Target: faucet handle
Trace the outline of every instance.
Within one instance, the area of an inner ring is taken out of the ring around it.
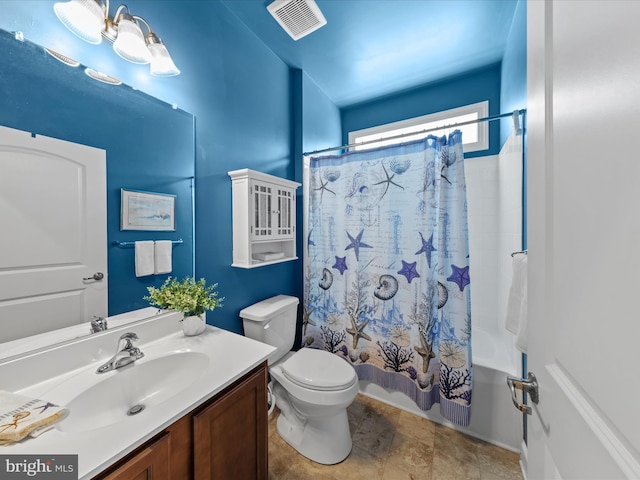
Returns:
[[[91,333],[96,333],[102,331],[107,330],[107,319],[100,316],[93,316],[91,322],[90,334]]]
[[[136,360],[141,359],[143,356],[144,358],[144,353],[137,347],[132,347],[129,351],[130,356]]]
[[[136,333],[130,332],[124,334],[120,336],[119,342],[125,341],[126,342],[122,350],[128,350],[134,348],[132,342],[138,340],[139,338]]]

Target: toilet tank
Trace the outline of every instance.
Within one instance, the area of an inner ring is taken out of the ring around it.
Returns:
[[[240,316],[243,320],[245,336],[278,348],[269,358],[269,365],[281,358],[292,349],[295,337],[297,313],[298,298],[285,295],[278,295],[252,305],[240,311]]]

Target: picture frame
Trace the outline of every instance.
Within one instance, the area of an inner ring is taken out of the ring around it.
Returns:
[[[176,195],[157,193],[126,189],[121,188],[121,221],[120,230],[175,231],[175,207]]]

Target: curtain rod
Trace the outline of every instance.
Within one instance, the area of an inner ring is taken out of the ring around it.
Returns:
[[[407,133],[368,141],[344,145],[308,152],[303,153],[303,156],[315,155],[321,153],[337,150],[350,148],[379,142],[383,140],[387,140],[398,139],[409,136],[413,136],[426,133],[438,131],[449,128],[453,128],[468,125],[485,121],[491,121],[507,117],[512,117],[514,120],[514,126],[517,130],[521,128],[518,116],[526,113],[526,109],[521,109],[508,113],[504,113],[496,115],[468,121],[449,125],[445,125],[416,132]]]

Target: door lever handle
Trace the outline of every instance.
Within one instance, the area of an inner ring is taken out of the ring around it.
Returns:
[[[532,402],[536,405],[539,401],[539,392],[537,379],[533,373],[529,372],[526,379],[511,376],[507,376],[507,383],[510,389],[513,403],[517,409],[526,414],[531,415],[532,411],[531,407],[527,405],[518,402],[515,390],[520,390],[528,394]]]
[[[101,272],[96,272],[90,277],[84,277],[83,279],[84,281],[91,280],[99,281],[103,279],[104,278],[104,274]]]

